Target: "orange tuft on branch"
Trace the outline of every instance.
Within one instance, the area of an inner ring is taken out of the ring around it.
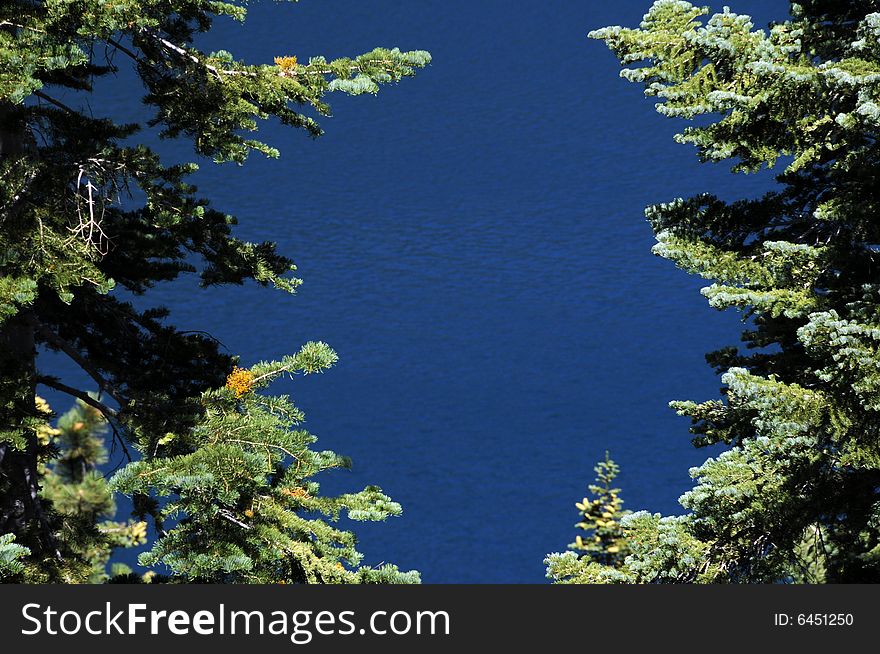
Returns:
[[[234,392],[237,398],[242,396],[250,391],[253,385],[254,377],[252,373],[248,370],[237,367],[236,366],[227,377],[226,382],[226,388]]]

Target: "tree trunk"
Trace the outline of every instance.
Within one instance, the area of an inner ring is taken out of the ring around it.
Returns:
[[[30,310],[26,310],[4,322],[0,327],[0,384],[3,404],[1,432],[12,434],[19,432],[26,443],[24,449],[14,447],[9,441],[0,444],[0,522],[0,532],[11,532],[22,538],[37,525],[41,512],[37,474],[37,453],[38,445],[36,432],[25,424],[27,417],[35,415],[35,351],[33,320]]]
[[[58,556],[56,545],[39,493],[38,457],[39,447],[37,433],[29,419],[36,417],[35,403],[36,387],[36,348],[35,337],[36,319],[32,309],[25,306],[14,316],[0,324],[0,533],[14,533],[18,542],[30,548],[35,557]],[[0,161],[25,155],[29,140],[27,127],[21,119],[21,108],[0,102]],[[15,234],[14,225],[20,217],[20,203],[5,203],[7,208],[0,214],[0,226],[9,233]],[[19,434],[19,447],[9,439]],[[12,271],[0,269],[0,275],[8,275]]]

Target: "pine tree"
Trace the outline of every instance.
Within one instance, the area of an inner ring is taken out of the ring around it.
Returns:
[[[725,347],[706,357],[723,378],[722,398],[703,402],[673,402],[673,408],[691,419],[695,446],[724,445],[726,450],[691,471],[696,485],[680,498],[686,515],[662,517],[638,511],[622,520],[632,553],[618,566],[605,569],[601,580],[640,582],[875,582],[880,580],[880,227],[875,215],[880,204],[880,14],[876,2],[812,0],[791,3],[791,19],[758,31],[749,18],[726,10],[707,18],[708,10],[678,0],[660,0],[653,5],[639,28],[608,27],[590,35],[606,42],[625,67],[623,78],[643,84],[662,115],[698,121],[678,135],[678,141],[695,145],[703,162],[732,160],[734,173],[781,165],[777,188],[760,198],[726,202],[708,193],[655,206],[646,212],[657,238],[653,252],[712,282],[702,291],[712,308],[740,310],[746,324],[741,347]]]
[[[8,582],[43,582],[59,580],[69,583],[99,583],[114,578],[125,578],[132,574],[130,567],[116,562],[108,569],[109,558],[115,548],[136,546],[145,542],[147,524],[141,521],[116,522],[110,519],[117,511],[109,484],[98,468],[108,460],[103,436],[108,425],[100,412],[80,401],[59,419],[56,426],[50,425],[53,413],[44,399],[36,397],[35,411],[43,420],[36,430],[41,452],[37,466],[38,476],[42,486],[40,500],[51,503],[57,542],[60,550],[70,553],[61,564],[42,566],[26,560],[30,549],[14,543],[15,534],[3,534],[6,555],[0,553],[0,580]]]
[[[581,521],[574,526],[586,532],[585,536],[578,535],[574,543],[569,545],[569,552],[561,554],[550,554],[544,562],[548,567],[548,577],[558,583],[592,583],[594,573],[601,573],[608,568],[617,568],[621,566],[629,553],[629,543],[620,521],[631,512],[624,510],[619,488],[614,488],[613,483],[620,471],[619,467],[606,452],[605,459],[595,466],[596,481],[587,488],[593,499],[586,497],[575,505],[581,515]]]
[[[68,581],[94,569],[89,549],[100,523],[71,534],[64,525],[65,495],[44,478],[54,447],[39,436],[47,421],[34,402],[40,386],[73,396],[103,417],[115,446],[132,453],[132,468],[122,470],[114,484],[132,495],[137,520],[149,521],[158,538],[146,563],[166,563],[177,578],[246,581],[411,581],[416,578],[393,570],[334,572],[336,552],[354,566],[353,536],[309,519],[311,509],[377,520],[400,511],[376,488],[339,498],[321,499],[307,478],[322,467],[343,467],[344,459],[306,449],[311,438],[293,427],[302,417],[284,398],[258,397],[252,391],[283,372],[318,372],[336,359],[326,344],[308,344],[296,357],[251,368],[247,394],[225,388],[226,379],[242,379],[237,363],[208,334],[174,329],[164,308],[137,309],[125,296],[144,296],[137,306],[144,306],[154,285],[194,273],[205,287],[251,282],[293,293],[300,284],[294,265],[269,242],[249,243],[234,236],[235,218],[211,206],[187,179],[198,167],[191,163],[164,164],[141,136],[143,125],[119,123],[88,100],[97,82],[124,66],[132,66],[145,90],[144,100],[162,137],[190,140],[197,155],[242,164],[253,151],[277,158],[278,150],[250,136],[264,118],[319,136],[318,118],[329,115],[327,93],[375,94],[380,84],[397,82],[430,63],[427,52],[379,48],[354,58],[301,60],[289,54],[264,63],[245,63],[226,51],[203,52],[193,42],[219,19],[245,20],[246,3],[235,0],[113,0],[4,0],[0,5],[0,469],[0,561],[29,581]],[[92,380],[94,395],[59,378],[37,352],[47,350],[64,354]],[[74,478],[72,446],[52,468],[66,484],[91,485],[95,469]],[[88,468],[97,462],[95,444],[86,439],[78,444],[93,450],[80,458]],[[111,506],[92,506],[94,522]],[[134,470],[163,470],[140,479]],[[104,490],[90,488],[92,501]],[[218,540],[199,537],[201,529]]]
[[[131,568],[121,563],[113,563],[108,571],[108,563],[114,549],[142,545],[146,540],[147,524],[142,521],[119,522],[112,520],[117,510],[110,485],[98,467],[109,460],[104,438],[108,430],[107,422],[98,410],[78,400],[76,404],[58,420],[56,427],[43,430],[45,437],[57,451],[41,474],[43,488],[40,496],[48,499],[63,521],[58,537],[67,551],[77,551],[71,562],[79,563],[79,570],[73,570],[65,581],[99,583],[133,574]],[[41,411],[49,415],[48,405],[41,401],[37,403]]]

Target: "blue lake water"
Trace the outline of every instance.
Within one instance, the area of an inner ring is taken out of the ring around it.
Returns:
[[[617,62],[602,44],[585,38],[588,30],[610,24],[636,25],[650,2],[567,2],[306,0],[298,4],[255,3],[244,26],[221,20],[205,46],[263,63],[278,55],[351,55],[379,45],[431,50],[435,63],[416,78],[382,91],[379,97],[332,97],[335,117],[324,121],[327,134],[316,141],[269,123],[261,136],[283,151],[277,162],[255,155],[245,167],[204,165],[196,180],[217,207],[239,216],[241,237],[276,240],[295,260],[305,283],[297,297],[252,286],[200,291],[190,279],[159,288],[152,299],[173,307],[173,322],[184,329],[208,329],[247,364],[293,352],[306,340],[326,340],[340,353],[340,365],[328,373],[277,385],[304,409],[321,446],[353,457],[354,470],[325,476],[324,490],[339,491],[376,483],[404,505],[404,516],[386,523],[356,525],[366,563],[390,562],[422,571],[424,582],[543,582],[545,553],[562,549],[574,538],[575,507],[606,448],[624,469],[619,481],[628,507],[676,513],[678,496],[691,485],[687,470],[709,454],[691,448],[686,421],[667,408],[668,400],[715,398],[720,383],[703,361],[704,352],[737,341],[740,317],[710,310],[698,292],[702,284],[650,253],[653,237],[642,215],[645,205],[708,190],[729,198],[757,194],[770,185],[768,175],[731,177],[726,166],[700,165],[691,148],[672,143],[678,124],[656,115],[640,89],[619,79]],[[108,85],[95,112],[143,116],[133,75],[122,73]],[[786,14],[786,2],[741,0],[732,9],[753,15],[761,26]],[[166,143],[160,146],[170,159],[193,160],[186,147]]]

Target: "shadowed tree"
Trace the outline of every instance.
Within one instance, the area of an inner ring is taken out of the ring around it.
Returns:
[[[277,157],[276,149],[252,137],[260,120],[270,118],[318,137],[318,117],[329,115],[326,93],[375,94],[380,84],[397,82],[430,62],[426,52],[380,48],[353,58],[303,60],[287,55],[266,63],[247,63],[224,51],[205,53],[194,43],[219,17],[244,21],[247,3],[200,0],[4,0],[0,5],[0,497],[0,531],[4,556],[16,570],[21,562],[19,546],[28,548],[22,579],[71,580],[82,567],[81,547],[63,536],[61,514],[41,491],[41,463],[53,453],[37,436],[46,419],[34,407],[39,385],[71,395],[103,417],[116,444],[134,451],[135,469],[121,471],[117,486],[133,494],[136,517],[152,522],[158,540],[147,562],[167,564],[179,578],[224,581],[413,581],[390,567],[374,573],[338,569],[333,544],[343,543],[345,561],[357,565],[352,536],[311,520],[311,510],[327,510],[332,518],[345,508],[353,518],[380,519],[400,510],[375,488],[313,506],[289,486],[326,467],[343,467],[345,459],[307,450],[310,437],[292,427],[303,418],[284,398],[258,397],[254,391],[281,374],[317,372],[331,366],[337,357],[325,344],[311,343],[294,357],[252,369],[246,393],[224,385],[236,362],[207,334],[175,330],[164,307],[137,309],[126,297],[144,296],[137,306],[148,306],[151,288],[184,275],[197,275],[204,287],[252,282],[293,293],[300,283],[289,260],[269,241],[251,244],[234,236],[235,218],[211,206],[186,179],[196,165],[163,163],[141,132],[143,125],[122,123],[88,100],[99,80],[125,66],[134,67],[153,117],[148,122],[165,137],[189,140],[196,154],[221,162],[244,163],[251,151]],[[90,390],[63,381],[37,353],[50,349],[66,356],[92,380]],[[262,494],[275,496],[275,504],[253,503]],[[303,486],[312,502],[317,503],[317,486]]]

